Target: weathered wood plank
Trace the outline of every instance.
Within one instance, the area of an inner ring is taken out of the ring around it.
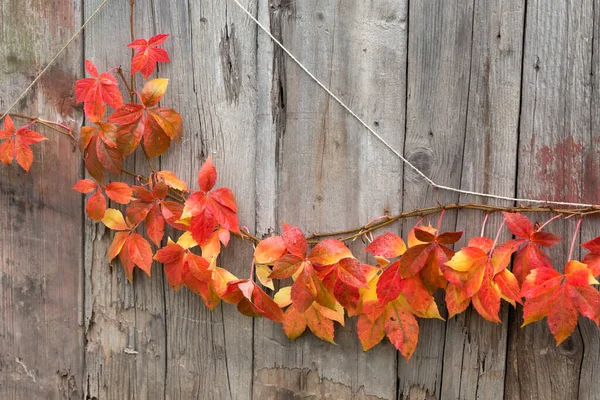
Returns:
[[[405,140],[405,157],[438,183],[457,187],[461,183],[462,159],[467,117],[473,26],[473,1],[453,1],[429,0],[410,2],[408,58],[407,128]],[[442,370],[446,324],[438,320],[420,320],[419,346],[409,362],[399,361],[399,398],[422,399],[439,398],[442,385]],[[412,170],[406,169],[404,177],[404,188],[403,209],[407,210],[431,204],[456,202],[459,198],[456,194],[434,191]],[[456,213],[449,213],[444,217],[442,229],[454,230],[456,223]],[[407,221],[405,228],[406,234],[411,228],[415,221]],[[443,297],[438,297],[438,304],[443,304]],[[433,223],[438,220],[434,216]]]
[[[593,1],[583,0],[565,3],[538,1],[531,1],[527,3],[520,134],[519,149],[518,193],[520,197],[532,197],[578,202],[584,199],[585,183],[584,179],[585,155],[582,149],[591,147],[591,115],[596,111],[591,109],[592,82],[590,73],[592,67]],[[519,329],[523,314],[519,311],[511,323],[509,335],[508,365],[505,393],[509,399],[530,398],[561,399],[578,397],[579,381],[586,344],[578,330],[560,346],[556,346],[545,321]],[[556,268],[562,270],[568,256],[570,242],[577,221],[572,220],[552,222],[551,230],[563,237],[563,241],[549,251]],[[543,222],[546,215],[537,217]]]
[[[299,225],[307,232],[334,230],[362,224],[379,215],[400,212],[399,196],[402,192],[402,163],[355,121],[303,72],[259,34],[259,102],[259,116],[257,171],[266,171],[257,176],[257,231],[279,230],[282,222]],[[406,2],[313,2],[263,1],[259,2],[259,16],[295,55],[327,85],[371,124],[398,150],[403,149],[406,49]],[[292,395],[347,399],[380,398],[393,399],[396,395],[396,351],[387,342],[364,354],[356,337],[355,319],[347,319],[346,328],[336,328],[336,346],[330,345],[307,333],[293,343],[289,342],[279,326],[264,320],[255,321],[254,398],[286,398]],[[352,249],[359,255],[363,246],[357,243]]]
[[[160,68],[164,76],[170,77],[170,87],[164,102],[171,105],[181,113],[185,127],[182,143],[173,147],[163,160],[163,168],[173,171],[196,189],[197,172],[206,157],[211,156],[217,168],[218,178],[217,186],[230,186],[238,199],[240,223],[253,228],[255,221],[254,194],[255,190],[256,80],[256,27],[229,1],[204,0],[184,2],[156,2],[154,7],[158,31],[173,34],[166,46],[172,56],[173,63]],[[237,399],[251,399],[252,376],[253,320],[238,313],[234,305],[223,304],[213,311],[208,310],[200,297],[185,289],[176,293],[166,284],[167,363],[166,398]],[[250,244],[233,238],[230,245],[224,249],[219,264],[242,279],[249,276],[253,250]],[[254,1],[248,1],[249,6],[253,7]]]
[[[67,138],[51,130],[35,128],[51,140],[33,146],[34,163],[28,175],[15,164],[10,167],[0,165],[0,399],[41,398],[81,398],[83,378],[83,331],[80,311],[82,299],[82,197],[70,189],[82,173],[79,155]],[[47,64],[81,24],[81,6],[76,2],[5,1],[0,1],[0,116],[4,112]],[[11,111],[63,122],[77,129],[81,121],[81,112],[74,106],[73,87],[81,69],[81,41],[75,41],[17,107]],[[26,120],[14,119],[16,126],[25,124]]]
[[[114,235],[100,223],[96,223],[86,218],[85,224],[86,312],[86,394],[91,398],[159,399],[164,397],[166,370],[166,338],[163,273],[157,264],[153,265],[152,279],[136,268],[133,284],[128,283],[120,263],[115,261],[111,269],[108,264],[107,251]],[[130,42],[129,23],[129,1],[109,3],[85,31],[85,58],[94,62],[101,71],[121,65],[125,74],[129,75],[131,51],[125,46]],[[137,37],[148,37],[155,33],[152,11],[150,2],[136,2],[135,13],[135,28]],[[127,160],[125,168],[147,175],[151,171],[140,149],[136,154]],[[85,14],[93,12],[101,1],[95,0],[85,1]],[[141,89],[141,79],[138,73],[137,84]],[[125,177],[120,177],[130,183],[135,182]]]
[[[600,68],[598,54],[600,54],[600,13],[596,11],[600,9],[600,2],[595,0],[593,5],[594,9],[593,18],[594,25],[592,42],[593,46],[590,72],[591,94],[590,109],[591,121],[589,133],[589,141],[583,148],[584,155],[583,190],[582,196],[583,201],[596,204],[600,203],[600,135],[597,130],[600,125],[600,115],[598,111],[600,97],[598,95]],[[579,399],[600,399],[600,394],[595,385],[599,371],[600,361],[600,332],[594,323],[584,318],[580,318],[579,330],[584,344],[584,351],[579,379]],[[586,219],[582,225],[581,242],[585,242],[600,235],[600,229],[597,219]],[[583,248],[580,253],[588,253]]]
[[[467,120],[461,187],[467,190],[511,196],[515,193],[515,173],[517,165],[518,132],[523,38],[524,9],[522,1],[499,1],[475,2],[469,96],[468,95]],[[508,319],[508,306],[503,306],[500,315],[503,324],[494,324],[485,320],[471,307],[462,314],[447,322],[442,389],[440,398],[483,399],[502,399],[505,374]],[[457,229],[463,230],[466,238],[481,236],[481,228],[485,215],[480,212],[460,212],[457,221]],[[500,213],[489,218],[484,235],[494,238],[503,218]],[[512,205],[511,201],[495,201],[469,196],[461,196],[460,203],[479,202],[501,205]],[[511,237],[504,227],[505,232],[500,238],[501,242]]]

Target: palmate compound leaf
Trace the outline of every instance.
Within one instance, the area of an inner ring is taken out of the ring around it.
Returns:
[[[132,73],[141,72],[146,79],[154,72],[157,62],[170,62],[168,54],[164,49],[158,48],[168,37],[168,34],[158,34],[147,40],[142,38],[134,41],[128,44],[128,47],[137,51],[132,59]]]
[[[358,292],[357,287],[365,285],[365,278],[359,264],[353,257],[351,252],[341,241],[333,239],[326,239],[320,242],[306,255],[308,251],[308,245],[305,237],[300,229],[291,225],[283,224],[284,232],[280,239],[272,239],[268,246],[265,244],[258,255],[265,259],[276,259],[273,263],[273,269],[268,278],[273,279],[285,279],[291,277],[295,278],[291,290],[291,298],[296,310],[302,313],[306,311],[315,301],[322,306],[333,309],[336,303],[336,299],[345,306],[349,305],[353,293],[356,292],[356,300],[358,300]],[[286,254],[279,256],[282,250],[281,241],[285,247]],[[272,254],[267,254],[266,249],[270,249]],[[350,299],[345,295],[350,294]]]
[[[519,283],[522,284],[529,273],[532,269],[541,268],[551,268],[552,264],[550,258],[540,247],[551,247],[558,243],[561,239],[551,233],[534,230],[533,223],[525,216],[521,214],[504,212],[505,223],[507,227],[516,238],[521,246],[515,256],[512,270]]]
[[[116,140],[119,149],[125,156],[133,152],[143,139],[144,150],[149,157],[156,157],[165,153],[170,146],[171,141],[179,141],[182,133],[182,120],[180,115],[173,109],[161,107],[155,107],[165,94],[168,84],[168,79],[154,79],[146,82],[142,91],[142,104],[129,103],[118,108],[107,120],[120,125],[116,133]]]
[[[406,279],[414,281],[397,298],[384,304],[380,302],[377,296],[377,290],[378,282],[381,277],[379,268],[371,267],[371,269],[365,268],[368,288],[360,288],[359,317],[357,323],[357,333],[365,351],[369,350],[383,339],[387,335],[390,340],[405,358],[409,359],[414,351],[418,340],[418,326],[415,316],[442,319],[434,299],[418,280],[418,275]]]
[[[191,194],[186,201],[181,217],[182,220],[188,220],[193,238],[203,247],[211,238],[215,230],[219,227],[235,233],[240,233],[237,212],[237,207],[235,197],[230,188],[221,188],[213,190],[214,185],[217,177],[215,168],[210,156],[203,165],[198,175],[198,184],[201,189]]]
[[[471,300],[478,313],[484,318],[492,322],[501,322],[498,315],[502,298],[515,306],[515,303],[521,303],[518,282],[512,273],[506,269],[510,261],[510,257],[517,249],[520,243],[514,240],[510,240],[494,249],[492,239],[479,237],[471,239],[467,247],[463,248],[453,256],[451,260],[445,263],[444,273],[449,282],[446,293],[446,301],[450,318],[465,310]]]
[[[80,141],[80,146],[84,156],[86,169],[98,182],[102,182],[104,178],[105,169],[117,175],[120,175],[123,161],[123,155],[117,144],[116,138],[117,127],[110,123],[97,122],[94,126],[85,126],[81,128]]]
[[[0,131],[0,162],[6,165],[11,165],[14,159],[28,173],[33,162],[33,153],[30,146],[41,141],[47,140],[47,138],[34,131],[27,128],[27,126],[21,127],[15,131],[15,127],[10,115],[7,115],[4,124],[4,129]]]
[[[288,307],[284,314],[284,318],[282,326],[287,336],[290,340],[294,340],[300,336],[305,330],[307,326],[317,337],[325,341],[335,344],[334,339],[334,321],[339,323],[344,327],[344,309],[341,304],[336,303],[332,310],[315,302],[303,312],[299,312],[292,304],[291,295],[291,287],[288,286],[281,289],[276,293],[274,300],[281,308]]]
[[[101,221],[103,218],[107,207],[106,199],[102,193],[103,189],[108,197],[115,202],[122,204],[126,204],[131,200],[132,190],[128,185],[122,182],[113,182],[108,184],[104,188],[99,184],[89,179],[79,180],[73,187],[73,190],[77,191],[83,194],[88,194],[96,191],[92,196],[90,196],[86,204],[86,212],[89,218],[95,221]]]
[[[165,223],[168,223],[178,229],[183,229],[186,227],[177,223],[181,216],[183,209],[181,204],[171,201],[165,200],[168,193],[168,187],[163,181],[153,185],[152,192],[142,186],[133,186],[133,199],[129,204],[126,211],[127,218],[133,223],[137,224],[144,220],[148,236],[156,246],[160,246],[161,241],[164,235]]]
[[[153,255],[151,247],[147,240],[137,233],[133,232],[134,226],[130,226],[120,211],[108,208],[105,213],[102,222],[110,229],[117,231],[110,247],[108,251],[109,261],[111,261],[118,256],[124,268],[128,280],[132,283],[133,275],[133,270],[135,266],[141,269],[150,277],[150,274]]]
[[[566,264],[563,275],[551,268],[538,268],[531,271],[523,284],[521,294],[525,299],[523,315],[524,319],[523,326],[547,317],[550,330],[554,336],[558,346],[575,330],[579,314],[591,319],[598,325],[600,321],[600,293],[591,285],[598,284],[591,271],[585,264],[572,260]]]
[[[85,60],[85,69],[92,78],[84,78],[76,82],[75,90],[76,102],[84,102],[84,113],[89,120],[96,123],[102,120],[106,110],[106,104],[116,109],[122,106],[123,102],[122,96],[115,77],[108,72],[99,73],[95,65],[90,60]]]

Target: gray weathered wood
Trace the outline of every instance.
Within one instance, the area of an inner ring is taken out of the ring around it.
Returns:
[[[112,268],[108,266],[107,251],[114,235],[101,224],[86,219],[85,254],[86,279],[85,283],[86,297],[85,311],[86,321],[86,395],[92,398],[128,398],[132,399],[163,398],[165,390],[166,366],[166,339],[164,287],[162,268],[157,264],[153,265],[152,278],[148,278],[142,271],[136,268],[132,285],[126,280],[121,264],[116,259]],[[122,65],[126,76],[129,76],[131,51],[125,46],[131,41],[129,30],[129,1],[119,2],[110,2],[87,28],[85,36],[85,58],[94,62],[101,72]],[[150,2],[136,2],[135,13],[135,23],[136,37],[148,37],[155,33]],[[141,150],[127,160],[125,168],[147,175],[150,170]],[[101,2],[96,0],[85,1],[85,13],[92,13]],[[137,74],[137,85],[141,90],[141,78]],[[128,183],[136,183],[131,179],[123,177]],[[116,203],[113,207],[120,208]]]
[[[0,165],[0,399],[32,398],[81,398],[83,391],[83,332],[81,315],[78,311],[82,300],[82,197],[70,189],[82,173],[79,155],[68,139],[54,131],[36,125],[36,130],[51,140],[32,146],[35,161],[28,175],[15,162],[9,167]],[[81,24],[81,6],[76,2],[0,1],[0,115],[4,113]],[[81,41],[76,41],[12,111],[63,122],[76,129],[81,121],[81,111],[74,107],[73,86],[81,70]],[[13,118],[17,127],[29,121]]]
[[[157,264],[150,279],[136,269],[133,285],[128,283],[118,262],[111,269],[105,256],[113,233],[84,217],[81,196],[69,189],[82,176],[81,157],[65,138],[43,129],[52,140],[34,146],[36,160],[29,175],[15,167],[0,167],[0,362],[0,398],[139,398],[274,399],[298,397],[343,399],[524,398],[600,398],[595,388],[600,350],[599,328],[584,318],[571,338],[557,348],[545,321],[521,329],[522,312],[503,307],[500,326],[483,321],[473,309],[448,322],[422,319],[418,349],[408,364],[387,341],[364,354],[356,337],[355,318],[346,318],[346,327],[336,327],[336,346],[322,342],[309,333],[290,343],[279,325],[264,319],[249,320],[226,303],[210,313],[200,298],[186,289],[174,293]],[[242,0],[307,67],[390,143],[438,183],[499,194],[598,203],[600,155],[598,99],[598,29],[600,0],[553,1],[533,0],[443,0],[347,2],[339,0]],[[159,65],[157,74],[170,79],[164,105],[177,109],[184,118],[184,138],[154,165],[174,172],[195,188],[196,174],[205,158],[212,155],[219,173],[218,186],[230,186],[237,196],[241,224],[263,236],[280,230],[282,221],[300,226],[307,234],[355,227],[379,216],[432,204],[486,200],[432,190],[333,101],[229,0],[136,1],[136,37],[170,32],[166,45],[173,63]],[[0,6],[0,112],[7,108],[101,0],[79,2],[2,0]],[[82,76],[82,54],[103,70],[120,65],[129,73],[129,1],[111,1],[85,31],[85,42],[76,40],[15,111],[63,121],[78,130],[82,115],[73,98],[73,82]],[[241,278],[249,276],[252,246],[234,239],[219,263]],[[478,236],[484,214],[477,212],[446,213],[443,230],[465,229],[465,237]],[[565,239],[549,252],[560,270],[565,263],[576,219],[554,221],[548,228]],[[149,167],[141,152],[127,162],[127,168],[148,175]],[[584,242],[600,234],[595,219],[583,223],[580,238]],[[485,234],[492,237],[500,223],[500,215],[490,217]],[[388,227],[406,236],[416,219]],[[365,247],[359,239],[351,247],[358,256]],[[542,222],[551,216],[536,215],[531,218]],[[586,253],[576,248],[574,259]]]
[[[515,193],[514,181],[517,164],[518,126],[520,98],[524,7],[520,1],[505,1],[476,2],[473,20],[473,37],[470,72],[465,144],[461,177],[461,189],[511,196]],[[503,324],[494,324],[485,320],[471,307],[462,314],[447,322],[441,398],[472,398],[503,399],[503,393],[508,321],[508,307],[503,305],[500,315]],[[457,221],[457,229],[464,229],[465,238],[480,237],[484,212],[460,212]],[[489,217],[484,236],[494,238],[502,220],[502,214]],[[480,199],[469,196],[461,196],[460,203],[477,202],[488,203],[487,199]],[[490,204],[513,205],[505,201],[490,201]],[[505,232],[499,240],[505,240],[511,237]]]
[[[218,170],[217,187],[224,186],[232,188],[238,201],[240,223],[252,228],[255,223],[254,193],[255,189],[256,65],[256,27],[230,3],[205,0],[190,1],[184,6],[177,2],[156,2],[157,30],[173,34],[167,46],[174,62],[160,69],[172,82],[164,103],[170,104],[180,112],[185,121],[183,140],[164,157],[162,167],[174,172],[197,190],[197,173],[206,157],[211,156]],[[166,283],[165,288],[166,306],[167,356],[166,398],[251,399],[252,380],[253,320],[243,316],[231,304],[222,304],[212,312],[206,308],[200,297],[185,289],[175,293]],[[242,279],[249,278],[253,250],[251,245],[233,238],[218,261],[220,265]],[[247,2],[252,9],[253,2]]]
[[[410,2],[408,58],[407,127],[405,141],[405,157],[435,181],[446,185],[457,186],[461,183],[462,159],[466,127],[472,43],[473,1],[431,1]],[[438,320],[420,320],[419,344],[409,364],[402,360],[399,364],[399,398],[415,398],[419,399],[439,397],[442,383],[445,323]],[[415,172],[406,168],[404,176],[404,187],[403,210],[409,210],[422,206],[458,201],[457,195],[446,192],[433,191]],[[454,230],[456,222],[456,213],[447,213],[441,229]],[[405,228],[406,234],[416,221],[407,221]]]
[[[524,58],[519,152],[518,195],[577,202],[583,199],[583,173],[585,165],[583,149],[590,145],[591,119],[591,83],[593,20],[593,1],[558,2],[530,1],[527,6]],[[506,396],[511,399],[526,398],[564,399],[577,398],[585,344],[578,330],[560,346],[556,346],[545,321],[519,329],[523,316],[519,310],[511,322],[506,383]],[[562,270],[567,258],[576,220],[554,221],[551,226],[552,231],[563,237],[563,241],[549,251],[557,269]],[[536,218],[541,221],[548,217],[540,215]]]
[[[399,212],[398,196],[402,193],[402,164],[396,158],[333,101],[294,64],[264,39],[258,43],[262,53],[259,59],[259,102],[260,129],[257,133],[261,157],[257,157],[256,171],[267,171],[258,176],[257,189],[258,230],[263,233],[269,230],[279,230],[282,222],[299,225],[306,233],[338,229],[360,224],[380,215]],[[327,85],[371,124],[400,152],[403,143],[406,52],[406,3],[389,1],[376,3],[331,1],[327,2],[312,1],[298,2],[260,1],[259,16],[295,55]],[[356,337],[355,318],[346,320],[346,328],[336,328],[337,347],[320,341],[309,333],[290,344],[280,327],[265,320],[255,321],[254,398],[286,398],[294,393],[321,398],[394,398],[396,391],[396,352],[388,342],[364,354]],[[360,255],[363,246],[357,245],[352,248]]]

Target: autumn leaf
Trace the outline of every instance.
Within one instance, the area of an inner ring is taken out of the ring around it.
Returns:
[[[280,236],[274,236],[262,240],[256,247],[254,254],[254,259],[256,264],[267,264],[271,265],[285,254],[286,250],[285,244],[283,240]]]
[[[307,327],[320,339],[335,345],[334,336],[334,321],[340,322],[343,326],[343,309],[340,305],[334,310],[321,306],[317,303],[314,303],[303,312],[298,311],[293,305],[289,306],[285,313],[282,325],[287,337],[291,340],[294,340],[302,334]]]
[[[363,251],[371,253],[376,256],[387,258],[395,258],[400,256],[406,252],[406,246],[403,240],[397,235],[390,232],[387,232],[375,238]]]
[[[107,120],[120,125],[116,134],[116,141],[119,149],[125,156],[133,152],[143,139],[142,144],[147,155],[153,158],[164,154],[170,146],[171,141],[179,141],[182,133],[182,120],[180,115],[173,109],[161,107],[155,107],[164,95],[169,81],[165,79],[153,79],[145,83],[141,96],[142,104],[129,103],[118,108]]]
[[[566,264],[563,275],[551,268],[537,268],[532,270],[523,284],[521,295],[526,298],[523,314],[524,320],[523,326],[547,317],[550,330],[554,336],[558,346],[575,330],[579,314],[584,316],[599,324],[600,314],[600,293],[591,285],[598,284],[591,271],[585,264],[572,260]]]
[[[21,127],[15,132],[15,127],[10,115],[7,115],[4,124],[4,129],[0,131],[0,162],[6,165],[11,165],[15,158],[17,163],[28,173],[33,162],[33,153],[30,146],[41,141],[47,140],[47,138],[32,130],[28,129],[28,125]]]
[[[221,188],[213,190],[217,177],[216,170],[210,156],[203,165],[198,175],[198,183],[200,190],[191,194],[186,201],[182,212],[181,219],[187,219],[191,218],[190,225],[190,229],[193,237],[200,245],[204,245],[210,238],[214,230],[219,226],[229,231],[239,233],[236,201],[232,191],[228,188]]]
[[[171,171],[164,170],[160,171],[156,174],[158,181],[163,181],[168,186],[176,190],[182,191],[182,192],[187,190],[187,186],[185,182],[181,180]]]
[[[170,62],[168,54],[165,50],[157,47],[163,43],[168,38],[169,34],[160,34],[147,39],[138,39],[128,44],[128,47],[137,51],[132,59],[132,73],[141,72],[146,79],[153,73],[157,62]]]
[[[135,226],[130,225],[125,219],[120,211],[113,209],[107,209],[101,221],[110,229],[120,231],[116,233],[112,243],[108,251],[109,261],[111,261],[118,255],[121,262],[125,270],[127,279],[132,283],[133,275],[133,270],[135,266],[141,269],[150,277],[153,255],[151,247],[147,240],[140,235],[134,232]]]
[[[89,120],[96,123],[102,120],[106,110],[105,103],[116,109],[122,106],[123,101],[121,93],[119,90],[117,80],[108,72],[99,73],[96,67],[90,60],[85,60],[85,69],[92,78],[84,78],[76,82],[75,90],[76,102],[84,102],[84,113]]]
[[[541,268],[551,268],[552,264],[550,258],[540,247],[550,247],[560,242],[560,238],[548,232],[535,231],[532,222],[525,216],[521,214],[504,212],[506,226],[517,239],[522,246],[515,255],[512,271],[520,284],[524,282],[527,276],[532,269]]]
[[[510,261],[510,257],[518,248],[520,242],[510,240],[495,248],[492,239],[479,237],[471,239],[467,247],[463,248],[453,256],[451,260],[445,263],[444,273],[451,285],[446,295],[449,309],[450,317],[465,310],[469,298],[477,311],[483,318],[492,322],[501,322],[498,316],[500,309],[501,298],[514,305],[521,302],[519,284],[512,272],[506,269]]]
[[[600,274],[600,237],[595,238],[580,245],[591,253],[586,254],[583,259],[582,262],[587,265],[591,272],[594,277],[598,277]]]
[[[223,300],[230,303],[237,304],[239,312],[247,316],[256,317],[262,316],[277,322],[284,322],[284,316],[281,309],[260,287],[250,280],[238,280],[227,283],[227,289],[222,296]]]

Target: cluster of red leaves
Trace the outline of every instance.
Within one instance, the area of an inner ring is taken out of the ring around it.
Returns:
[[[119,176],[124,158],[141,144],[147,158],[165,154],[173,140],[179,140],[182,129],[181,117],[175,110],[158,106],[167,89],[168,80],[158,78],[145,82],[138,102],[125,104],[117,82],[111,71],[100,73],[92,62],[86,60],[86,70],[90,77],[77,81],[76,100],[84,103],[85,114],[91,125],[82,128],[80,142],[87,170],[93,179],[82,179],[73,186],[76,191],[90,195],[86,205],[87,215],[116,232],[108,253],[109,261],[119,258],[130,282],[136,266],[150,276],[153,260],[162,263],[169,284],[176,290],[183,286],[198,294],[212,310],[222,301],[237,305],[238,312],[251,317],[264,317],[282,324],[282,329],[291,340],[296,339],[308,328],[319,338],[334,344],[335,322],[344,325],[346,316],[356,318],[357,333],[365,352],[386,338],[408,359],[416,349],[419,331],[418,318],[443,319],[433,296],[438,290],[445,290],[445,304],[449,319],[471,306],[486,320],[498,323],[502,299],[512,305],[524,304],[524,325],[546,318],[558,345],[574,331],[580,314],[600,324],[600,293],[593,287],[600,272],[600,237],[581,245],[590,252],[581,261],[569,260],[562,273],[553,269],[551,260],[542,248],[556,245],[562,239],[535,226],[526,216],[504,212],[504,223],[515,238],[499,244],[487,237],[475,237],[456,252],[452,247],[462,238],[462,232],[442,232],[432,227],[418,224],[408,234],[407,245],[398,235],[388,232],[372,240],[365,250],[373,256],[373,264],[361,263],[342,241],[326,238],[310,248],[304,233],[298,227],[283,224],[283,233],[257,242],[249,279],[239,279],[227,270],[217,266],[217,257],[233,235],[245,238],[239,226],[235,196],[229,188],[216,188],[217,170],[209,157],[198,172],[198,190],[192,191],[171,171],[154,172],[141,186],[119,182],[103,183],[107,171]],[[16,129],[8,116],[0,133],[0,161],[10,166],[14,158],[28,172],[34,158],[29,145],[46,139],[26,126]],[[140,71],[146,80],[154,71],[157,62],[169,62],[168,53],[159,47],[169,35],[157,35],[148,40],[139,39],[129,44],[136,52],[132,60],[132,75]],[[164,240],[167,226],[179,235],[177,241]],[[124,206],[124,212],[107,206],[107,198]],[[262,287],[275,291],[274,279],[280,281],[273,299]],[[105,119],[107,107],[115,110]]]

